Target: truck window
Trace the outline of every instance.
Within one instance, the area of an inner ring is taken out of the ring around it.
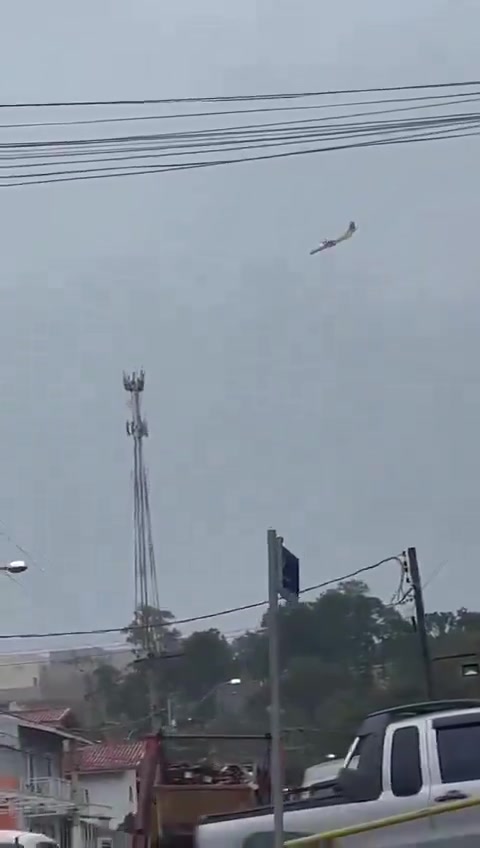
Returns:
[[[480,779],[480,724],[464,724],[456,726],[445,726],[437,728],[437,745],[442,783],[453,783]]]
[[[391,754],[391,786],[393,794],[398,797],[407,797],[416,795],[422,787],[422,778],[418,729],[414,725],[397,729],[393,734]]]
[[[359,765],[361,749],[364,748],[364,745],[366,737],[357,737],[352,744],[346,756],[343,766],[343,768],[348,769],[357,769]]]
[[[380,796],[382,787],[382,772],[383,744],[384,738],[383,734],[373,732],[364,734],[356,739],[349,751],[339,778],[342,784],[342,790],[358,800],[374,800]],[[346,788],[345,782],[346,780],[349,788]]]

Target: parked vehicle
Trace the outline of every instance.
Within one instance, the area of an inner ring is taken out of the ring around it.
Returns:
[[[41,833],[25,832],[13,830],[0,830],[0,848],[59,848],[58,844],[51,838]]]
[[[454,801],[480,796],[480,701],[458,700],[407,705],[372,714],[365,719],[358,731],[337,777],[322,783],[319,796],[285,804],[284,821],[285,840],[351,826]],[[196,831],[196,848],[265,848],[272,845],[273,825],[273,807],[264,807],[228,815],[210,816],[202,821]],[[480,835],[480,813],[474,808],[442,815],[442,838],[451,839],[461,836]],[[405,830],[381,837],[374,843],[389,845],[420,844],[432,838],[432,820],[424,818],[404,826],[409,831],[409,841],[405,842]]]
[[[303,777],[301,799],[307,799],[313,797],[323,796],[325,787],[330,787],[333,781],[337,779],[339,772],[343,765],[344,760],[337,758],[331,758],[322,763],[316,764],[306,769]]]

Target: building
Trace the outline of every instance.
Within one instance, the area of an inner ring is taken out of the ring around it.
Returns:
[[[88,710],[92,706],[88,696],[92,694],[94,687],[94,672],[100,665],[111,665],[120,671],[125,670],[134,658],[133,652],[125,645],[117,649],[107,650],[98,647],[23,654],[5,654],[0,657],[0,709],[8,710],[12,703],[25,705],[46,703],[73,706],[83,721],[89,721]]]
[[[91,803],[100,807],[108,807],[111,811],[110,827],[116,828],[124,822],[126,816],[137,813],[138,772],[145,755],[145,741],[124,741],[88,745],[77,752],[76,766],[79,786]]]
[[[23,702],[28,703],[41,700],[41,691],[40,684],[43,671],[49,661],[49,654],[46,652],[33,654],[3,655],[0,659],[0,707],[7,710],[11,702]]]
[[[26,721],[39,725],[44,725],[55,728],[59,730],[72,731],[79,726],[77,717],[70,707],[63,706],[59,707],[51,707],[43,705],[32,705],[28,706],[11,703],[8,713]]]
[[[110,829],[113,814],[110,806],[93,803],[69,767],[77,747],[88,745],[87,741],[65,729],[62,725],[76,719],[66,711],[44,709],[42,717],[39,710],[13,714],[0,713],[0,829],[32,830],[44,833],[57,841],[61,848],[92,848],[107,837],[109,848],[117,848],[116,833]],[[125,835],[119,833],[119,839],[124,841]],[[45,723],[38,723],[40,716]]]

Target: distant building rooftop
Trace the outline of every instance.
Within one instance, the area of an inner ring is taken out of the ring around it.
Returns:
[[[145,741],[123,741],[88,745],[77,752],[78,762],[77,768],[80,773],[87,773],[120,771],[139,768],[145,755],[146,745]]]
[[[52,726],[58,729],[65,729],[73,727],[76,723],[73,711],[67,707],[53,707],[43,706],[23,708],[18,706],[9,711],[18,717],[30,722]]]

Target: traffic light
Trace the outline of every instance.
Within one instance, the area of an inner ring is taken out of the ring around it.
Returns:
[[[294,601],[298,600],[300,591],[299,584],[299,558],[296,556],[282,544],[282,556],[279,595],[286,601]]]

